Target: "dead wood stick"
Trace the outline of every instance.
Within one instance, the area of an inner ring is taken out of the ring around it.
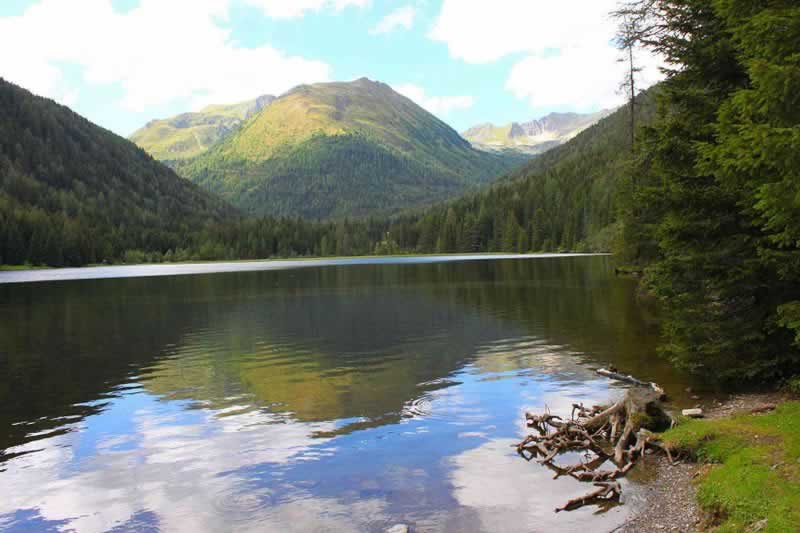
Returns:
[[[660,398],[666,398],[665,390],[654,382],[644,382],[630,375],[622,374],[618,372],[604,368],[596,369],[597,374],[613,379],[630,383],[639,386],[649,388],[658,394]]]
[[[619,439],[618,439],[614,448],[614,461],[617,465],[621,465],[623,462],[623,457],[625,449],[633,433],[637,428],[632,414],[629,411],[622,434]]]
[[[600,488],[575,499],[569,500],[563,507],[555,509],[555,512],[570,511],[581,507],[588,504],[596,502],[598,500],[611,500],[619,497],[621,493],[621,487],[618,481],[607,481],[605,482],[594,482],[593,485]]]
[[[613,442],[616,438],[618,433],[620,421],[620,417],[619,413],[613,413],[610,418],[611,429],[610,433],[609,440]]]
[[[625,408],[625,401],[619,401],[610,407],[586,420],[582,424],[587,430],[593,430],[605,424],[609,420],[610,416],[621,411]]]

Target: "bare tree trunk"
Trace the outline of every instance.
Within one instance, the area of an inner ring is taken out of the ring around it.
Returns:
[[[630,134],[631,150],[634,151],[635,147],[635,98],[636,94],[635,85],[635,73],[636,71],[634,62],[633,47],[633,42],[628,42],[629,80],[629,88],[630,92],[629,94],[630,116]]]

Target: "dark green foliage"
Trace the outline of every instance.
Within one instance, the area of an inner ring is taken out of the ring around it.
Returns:
[[[233,210],[220,201],[212,198],[151,158],[128,141],[96,126],[66,108],[0,79],[0,264],[19,264],[76,265],[122,258],[127,249],[141,249],[160,253],[188,246],[188,235],[193,229],[234,215]]]
[[[706,168],[713,169],[720,182],[728,189],[746,197],[740,204],[744,216],[760,229],[757,244],[760,262],[774,277],[763,295],[770,321],[775,319],[780,326],[794,331],[796,346],[800,345],[800,198],[800,43],[800,6],[792,1],[754,2],[727,0],[716,4],[720,15],[728,26],[741,63],[746,68],[749,81],[747,87],[739,89],[721,106],[717,126],[717,143],[705,147]]]
[[[632,201],[624,213],[626,257],[649,265],[646,282],[665,306],[665,351],[681,364],[721,381],[775,379],[797,371],[800,354],[792,344],[800,322],[797,301],[800,296],[800,258],[798,254],[800,207],[798,177],[800,62],[797,45],[800,40],[800,11],[795,2],[763,0],[656,0],[650,2],[662,31],[650,44],[675,66],[660,92],[658,118],[642,139],[634,173],[640,181],[628,189]]]

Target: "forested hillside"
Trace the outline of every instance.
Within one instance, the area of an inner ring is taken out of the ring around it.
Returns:
[[[297,87],[279,98],[229,136],[199,157],[176,166],[178,172],[251,214],[261,215],[300,216],[310,219],[356,217],[372,214],[388,215],[408,207],[429,204],[452,197],[491,180],[526,160],[523,156],[491,154],[474,149],[450,127],[387,85],[362,78],[352,82],[324,83]]]
[[[639,142],[630,193],[622,199],[624,228],[623,259],[645,266],[645,285],[664,303],[664,351],[678,363],[718,380],[777,382],[798,372],[800,361],[800,46],[800,7],[795,0],[637,0],[628,4],[628,16],[637,22],[633,38],[665,56],[672,69],[659,94],[657,118]]]
[[[21,264],[76,265],[122,258],[127,250],[142,249],[164,252],[187,246],[189,233],[201,229],[204,224],[227,220],[235,211],[221,201],[213,198],[153,159],[130,142],[95,125],[66,108],[0,79],[0,263]]]
[[[503,179],[490,189],[432,209],[420,215],[403,219],[392,226],[391,233],[401,248],[432,252],[508,251],[513,252],[569,250],[611,251],[615,237],[619,238],[618,205],[619,192],[627,186],[628,166],[631,157],[629,109],[622,108],[563,145],[545,153]],[[637,121],[643,125],[651,121],[655,107],[651,90],[637,97]]]

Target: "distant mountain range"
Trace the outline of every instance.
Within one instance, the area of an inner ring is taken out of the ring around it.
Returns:
[[[170,164],[182,175],[249,213],[325,218],[356,217],[379,213],[384,214],[453,197],[475,186],[488,183],[527,160],[519,155],[495,154],[477,150],[446,124],[385,84],[363,78],[350,82],[323,83],[299,86],[273,100],[262,99],[262,106],[245,103],[234,107],[219,106],[161,121],[154,121],[130,138],[155,157]]]
[[[275,96],[265,95],[252,100],[231,105],[211,105],[198,112],[184,113],[171,118],[151,121],[131,135],[130,139],[157,159],[168,162],[188,159],[199,155],[237,129],[245,121],[275,100]]]
[[[532,155],[537,155],[564,143],[603,118],[611,114],[614,110],[603,110],[598,112],[589,114],[571,113],[551,113],[541,118],[522,123],[514,122],[501,126],[488,123],[477,125],[463,132],[462,136],[470,142],[475,148],[486,151],[502,151],[511,150]]]

